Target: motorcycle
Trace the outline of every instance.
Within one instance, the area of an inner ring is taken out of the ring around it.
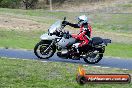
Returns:
[[[65,31],[64,29],[66,25],[66,24],[61,23],[66,20],[66,18],[65,16],[63,21],[60,20],[56,22],[52,25],[49,27],[51,28],[49,28],[47,33],[45,33],[40,37],[41,41],[35,45],[34,50],[35,55],[39,58],[42,59],[47,59],[53,56],[55,52],[56,54],[57,52],[57,56],[64,59],[70,59],[77,60],[84,59],[85,62],[90,64],[94,64],[99,62],[102,58],[103,56],[104,51],[105,53],[105,45],[106,47],[108,43],[111,43],[111,40],[109,39],[103,39],[100,37],[94,37],[90,40],[89,44],[84,46],[80,48],[79,47],[79,52],[78,54],[76,50],[74,46],[73,48],[73,44],[74,44],[79,41],[72,37],[72,35],[68,32],[70,31]]]

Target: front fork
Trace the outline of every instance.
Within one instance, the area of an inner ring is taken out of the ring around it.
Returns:
[[[51,47],[54,46],[55,40],[52,40],[51,44],[50,44],[46,50],[45,49],[44,53],[48,51],[47,50]],[[57,50],[54,48],[53,48],[53,49]]]

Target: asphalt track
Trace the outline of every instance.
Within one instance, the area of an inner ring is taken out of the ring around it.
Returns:
[[[94,66],[101,67],[99,66],[104,67],[108,68],[106,67],[116,68],[132,70],[132,60],[124,59],[109,57],[103,57],[103,58],[99,63],[92,65]],[[12,49],[0,49],[0,57],[7,57],[11,58],[24,59],[39,60],[41,59],[39,59],[34,55],[33,51],[22,50]],[[41,60],[43,61],[60,62],[70,63],[79,64],[85,64],[83,65],[87,64],[82,60],[76,60],[66,59],[62,59],[56,56],[56,53],[54,56],[46,60]]]

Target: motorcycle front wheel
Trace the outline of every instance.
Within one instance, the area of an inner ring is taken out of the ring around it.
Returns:
[[[51,44],[48,42],[41,41],[35,45],[35,47],[34,47],[34,52],[37,57],[41,59],[47,59],[53,56],[54,55],[54,50],[52,46],[50,48],[49,45]],[[49,47],[49,49],[47,50],[46,49]],[[46,51],[45,50],[46,50]]]

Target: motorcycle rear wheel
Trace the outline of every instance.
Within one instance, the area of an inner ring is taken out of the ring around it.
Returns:
[[[89,57],[85,58],[83,58],[85,62],[89,64],[93,64],[97,63],[102,59],[103,55],[104,54],[96,54],[98,55],[94,58]]]
[[[47,59],[53,56],[54,55],[54,51],[53,47],[50,47],[46,52],[42,52],[44,51],[49,47],[50,43],[48,42],[40,41],[40,42],[36,44],[34,48],[34,52],[37,57],[41,59]]]

